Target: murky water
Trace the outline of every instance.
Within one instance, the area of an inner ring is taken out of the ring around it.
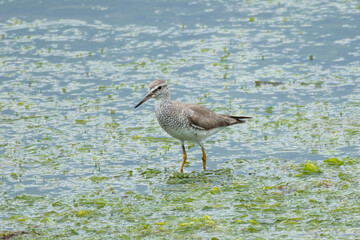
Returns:
[[[181,148],[178,142],[166,135],[155,120],[152,101],[147,102],[137,109],[132,108],[146,93],[148,83],[157,77],[168,81],[173,99],[201,104],[219,113],[252,116],[252,120],[245,124],[229,128],[208,139],[205,146],[208,157],[208,178],[219,178],[220,185],[230,181],[222,169],[229,169],[232,176],[243,177],[264,167],[264,159],[280,159],[301,165],[308,160],[316,162],[332,157],[358,157],[360,149],[359,133],[360,99],[360,5],[354,1],[176,1],[109,1],[96,4],[85,1],[0,1],[0,168],[0,195],[4,202],[12,201],[15,205],[26,196],[45,198],[52,202],[78,199],[81,194],[89,194],[106,189],[120,196],[129,191],[144,197],[173,187],[181,161]],[[7,219],[30,210],[27,206],[17,210],[3,205],[0,209],[0,223],[4,230],[24,229],[18,222]],[[188,150],[189,163],[184,170],[202,179],[201,150],[196,145]],[[236,163],[245,158],[249,168]],[[207,217],[197,222],[209,224]],[[34,223],[26,220],[24,227]]]

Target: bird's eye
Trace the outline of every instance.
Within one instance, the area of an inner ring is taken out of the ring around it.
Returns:
[[[161,86],[159,86],[158,89],[159,90],[163,87]]]

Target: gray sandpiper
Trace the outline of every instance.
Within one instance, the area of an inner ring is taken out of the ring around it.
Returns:
[[[177,101],[172,101],[170,98],[170,93],[166,82],[158,79],[151,82],[148,87],[148,94],[134,107],[136,108],[149,99],[153,97],[155,100],[155,111],[157,119],[161,127],[171,136],[181,141],[181,143],[183,154],[183,160],[180,169],[180,173],[183,173],[183,168],[187,158],[184,143],[186,141],[196,143],[202,148],[202,153],[203,169],[206,170],[206,156],[204,148],[203,140],[216,133],[225,127],[246,122],[244,119],[248,119],[252,117],[217,114],[202,106],[189,103],[184,103]]]

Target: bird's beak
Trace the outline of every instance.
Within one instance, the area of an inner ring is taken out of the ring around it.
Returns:
[[[133,108],[136,108],[149,99],[153,96],[153,92],[149,92],[135,107]]]

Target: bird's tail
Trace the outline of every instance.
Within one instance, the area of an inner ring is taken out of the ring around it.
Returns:
[[[240,116],[236,116],[226,115],[226,116],[236,120],[236,123],[233,124],[241,123],[245,123],[247,122],[243,119],[250,119],[253,117]]]

